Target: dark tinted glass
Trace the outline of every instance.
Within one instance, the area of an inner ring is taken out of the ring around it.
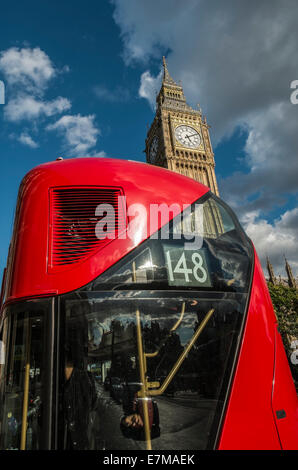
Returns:
[[[64,420],[63,425],[64,447],[72,449],[205,449],[208,445],[215,416],[224,399],[224,393],[229,372],[230,362],[244,312],[246,297],[240,294],[197,297],[180,292],[175,295],[163,292],[148,294],[146,290],[133,292],[87,293],[79,299],[76,295],[63,297],[61,312],[65,313],[65,334],[63,338],[65,371],[61,386],[61,416]],[[146,412],[148,416],[147,433],[145,419]]]
[[[1,417],[0,421],[1,429],[1,449],[18,449],[37,450],[41,448],[41,444],[43,424],[43,411],[46,407],[43,402],[45,389],[45,382],[48,372],[45,361],[45,318],[51,307],[51,299],[43,301],[29,301],[13,305],[7,308],[4,325],[3,346],[4,351],[1,369]]]
[[[98,290],[140,288],[151,289],[182,289],[234,292],[247,292],[249,288],[251,257],[251,244],[231,211],[215,196],[208,195],[197,202],[181,215],[177,216],[170,224],[164,227],[138,248],[134,252],[98,278],[88,286],[89,289]]]
[[[252,252],[250,243],[231,211],[215,197],[208,195],[163,229],[90,284],[76,292],[62,296],[60,300],[61,337],[60,342],[61,353],[59,447],[73,449],[205,449],[214,446],[228,392],[228,387],[244,320],[249,291],[252,262]]]

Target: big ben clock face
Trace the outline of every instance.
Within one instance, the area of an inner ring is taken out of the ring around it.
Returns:
[[[158,146],[158,137],[156,136],[154,136],[151,143],[149,153],[150,161],[153,161],[155,158],[157,154]]]
[[[178,142],[185,147],[190,148],[196,148],[200,146],[201,141],[201,137],[198,131],[195,129],[189,126],[185,125],[181,125],[175,128],[175,136]]]

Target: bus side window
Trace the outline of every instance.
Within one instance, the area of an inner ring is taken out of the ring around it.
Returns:
[[[4,342],[6,330],[7,323],[6,319],[3,325],[2,323],[2,328],[0,332],[0,436],[1,434],[3,418],[2,414],[3,410],[3,393],[4,387],[5,365],[5,342]]]
[[[2,383],[4,378],[5,360],[5,355],[6,351],[5,344],[5,340],[6,340],[5,336],[7,328],[7,318],[2,325],[2,329],[0,332],[0,392],[1,394],[2,387]]]
[[[2,369],[5,363],[5,346],[3,341],[1,339],[0,342],[0,368],[1,366],[0,373],[0,378],[2,375]]]

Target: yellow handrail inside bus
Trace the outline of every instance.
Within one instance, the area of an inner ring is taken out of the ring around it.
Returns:
[[[24,387],[23,407],[22,416],[21,439],[20,446],[20,450],[26,450],[26,441],[27,425],[28,409],[29,387],[30,360],[30,321],[27,317],[26,321],[27,325],[26,349],[25,354],[25,364]]]
[[[180,316],[178,320],[175,325],[171,328],[170,333],[167,338],[176,330],[182,321],[185,311],[185,302],[183,302]],[[156,357],[158,354],[160,350],[160,348],[155,351],[156,352],[149,353],[145,353],[145,356],[148,358]],[[164,344],[164,341],[163,342]]]
[[[145,356],[143,350],[142,335],[141,328],[140,313],[137,308],[136,313],[137,342],[139,359],[139,365],[141,385],[141,389],[138,393],[138,397],[142,400],[143,413],[144,417],[144,427],[145,435],[147,450],[152,450],[151,437],[149,421],[148,405],[147,396],[147,386],[146,371],[145,367],[146,361]],[[133,281],[136,282],[136,269],[135,262],[132,263],[133,273]]]
[[[161,395],[166,389],[178,371],[187,355],[194,344],[205,327],[210,318],[214,312],[214,309],[210,309],[197,329],[195,333],[186,347],[179,357],[175,364],[164,381],[162,385],[159,389],[150,390],[150,396],[156,396]]]
[[[141,325],[139,308],[136,311],[136,317],[137,339],[139,360],[140,380],[142,384],[141,389],[138,393],[138,396],[142,401],[144,416],[144,427],[147,450],[151,450],[152,448],[148,408],[148,397],[161,395],[166,389],[171,382],[181,366],[186,357],[214,312],[214,309],[210,309],[200,324],[195,333],[184,350],[181,354],[162,384],[162,386],[154,390],[149,390],[150,386],[154,386],[157,384],[148,383],[146,374],[147,370],[146,358],[154,357],[160,352],[158,350],[152,353],[147,353],[143,351],[143,347]],[[171,333],[177,329],[183,318],[185,311],[185,302],[183,302],[181,313],[179,319],[169,332]],[[136,282],[136,266],[134,261],[132,264],[133,282]]]

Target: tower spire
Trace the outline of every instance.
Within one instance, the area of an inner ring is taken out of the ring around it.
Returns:
[[[287,273],[288,279],[288,283],[290,288],[296,288],[296,282],[292,272],[292,270],[285,256],[284,255],[285,259],[285,268]]]
[[[178,86],[177,84],[170,75],[168,70],[166,60],[164,55],[162,59],[163,61],[163,83],[166,83],[171,85]]]
[[[269,282],[271,282],[274,286],[276,283],[276,276],[275,278],[273,267],[270,261],[268,255],[267,257],[267,268],[269,276]]]

